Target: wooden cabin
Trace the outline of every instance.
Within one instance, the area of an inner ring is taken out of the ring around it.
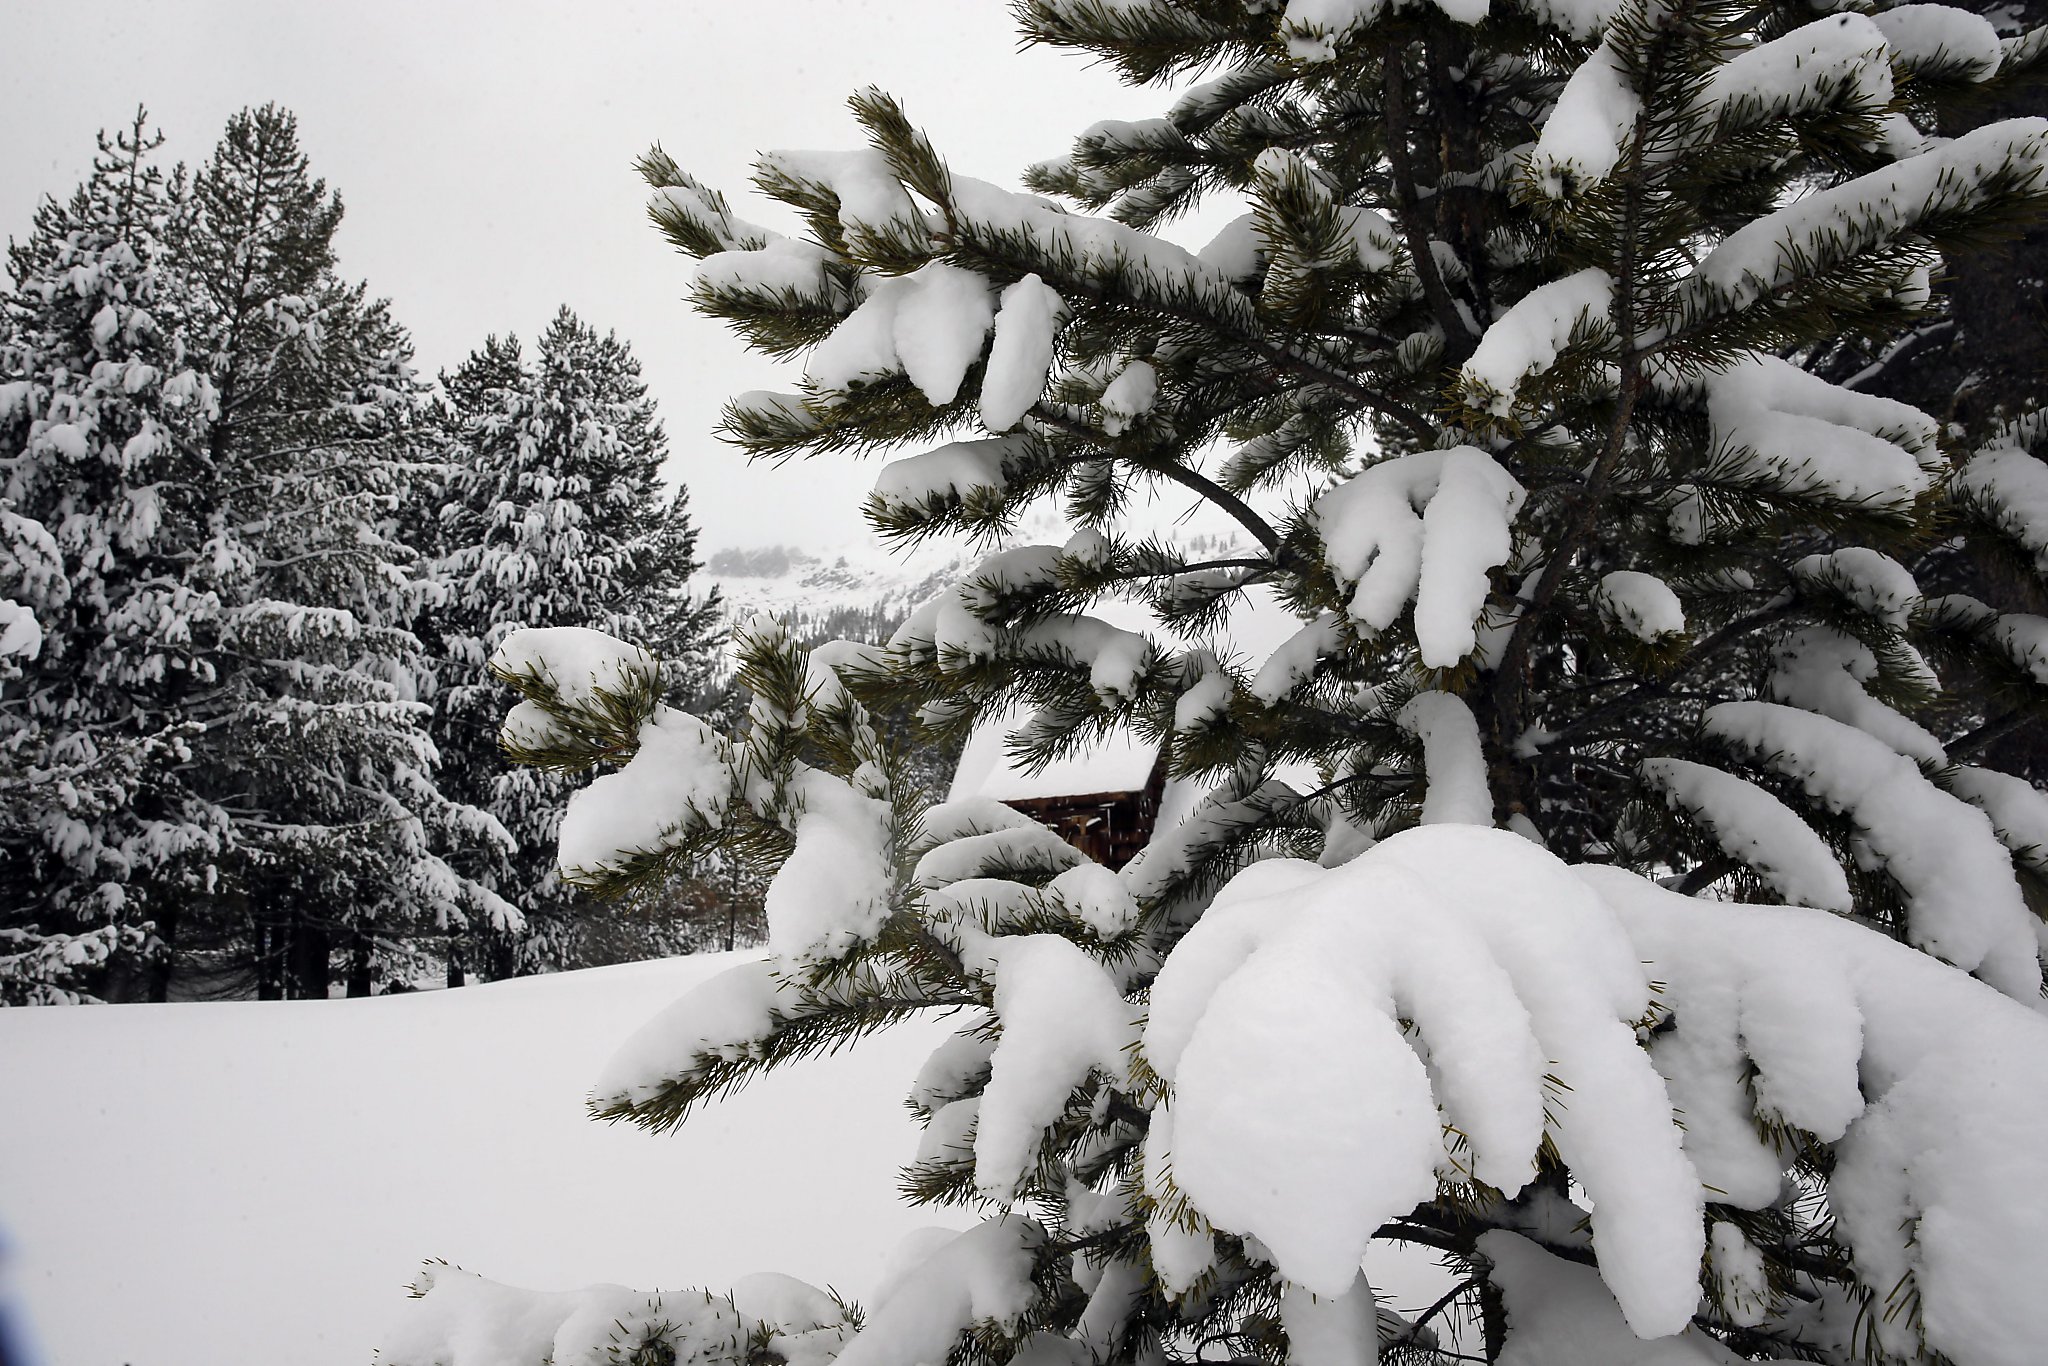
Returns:
[[[978,728],[964,749],[950,794],[955,799],[973,796],[990,797],[1032,817],[1111,870],[1123,868],[1151,838],[1166,784],[1163,749],[1120,732],[1030,774],[1016,765],[1007,752],[1009,723]]]
[[[1010,732],[1024,717],[1017,713],[977,727],[962,753],[949,798],[990,797],[1034,818],[1112,870],[1124,867],[1149,841],[1158,824],[1170,827],[1185,819],[1207,792],[1206,786],[1181,780],[1166,782],[1163,745],[1144,743],[1126,731],[1117,731],[1031,774],[1018,767],[1006,751]],[[1225,654],[1262,662],[1303,627],[1267,590],[1256,590],[1234,614],[1221,640],[1208,642]],[[1159,627],[1141,607],[1129,601],[1104,600],[1088,610],[1122,628],[1160,635]]]

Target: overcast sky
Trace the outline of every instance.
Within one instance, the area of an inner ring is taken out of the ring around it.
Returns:
[[[24,236],[39,197],[69,191],[89,168],[95,129],[123,124],[139,101],[168,135],[167,158],[202,161],[233,110],[272,99],[295,111],[313,168],[343,194],[348,213],[338,241],[343,271],[392,299],[428,371],[452,364],[494,330],[532,339],[561,302],[631,342],[660,407],[706,546],[843,541],[864,534],[856,508],[876,468],[843,457],[776,469],[747,464],[708,435],[724,398],[747,388],[790,387],[785,368],[742,353],[727,334],[680,303],[690,268],[645,222],[633,158],[658,140],[687,168],[738,200],[757,150],[857,145],[844,97],[867,82],[896,94],[960,171],[1011,185],[1025,164],[1065,150],[1074,134],[1097,119],[1158,116],[1171,98],[1161,90],[1129,90],[1070,54],[1018,49],[1006,6],[996,0],[689,0],[564,4],[354,0],[350,3],[100,0],[91,5],[13,0],[1,25],[10,61],[0,100],[0,235]],[[775,210],[753,203],[742,214],[780,226]]]

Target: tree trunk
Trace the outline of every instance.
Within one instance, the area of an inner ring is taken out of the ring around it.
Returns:
[[[174,971],[179,923],[179,908],[175,899],[167,897],[154,916],[156,938],[159,942],[156,952],[150,955],[144,968],[147,1000],[153,1003],[167,1002],[170,982]]]
[[[325,926],[301,920],[290,925],[288,965],[288,994],[294,999],[325,999],[329,996],[332,982],[331,937]]]
[[[359,927],[350,929],[346,986],[346,994],[350,997],[369,997],[372,993],[372,943],[370,937]]]

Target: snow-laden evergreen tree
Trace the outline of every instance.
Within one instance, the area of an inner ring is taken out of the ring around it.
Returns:
[[[665,706],[644,653],[582,630],[513,634],[492,661],[526,696],[504,723],[508,747],[554,772],[609,767],[572,798],[559,833],[565,876],[619,890],[717,846],[769,862],[769,955],[704,984],[631,1039],[596,1084],[595,1112],[662,1130],[769,1067],[922,1013],[958,1022],[910,1092],[925,1132],[903,1181],[911,1198],[975,1211],[858,1312],[820,1292],[748,1279],[727,1295],[527,1294],[442,1269],[383,1359],[465,1365],[594,1359],[873,1363],[1474,1360],[1619,1366],[1756,1359],[2022,1366],[2048,1333],[2048,1021],[2043,1021],[2041,900],[2048,797],[1998,768],[1997,735],[2048,703],[2048,621],[2022,610],[2048,570],[2048,485],[2039,412],[2015,414],[1982,439],[1816,371],[1844,335],[1882,346],[1922,320],[1945,252],[2022,230],[2048,209],[2048,119],[2012,118],[1943,137],[1940,109],[2026,80],[2048,46],[1946,5],[1838,9],[1723,1],[1025,0],[1025,37],[1102,58],[1138,83],[1191,80],[1158,120],[1096,124],[1016,193],[956,172],[888,96],[855,96],[865,148],[765,155],[754,183],[801,217],[798,237],[757,227],[659,152],[646,159],[655,221],[698,264],[694,300],[757,348],[801,364],[789,391],[736,398],[725,434],[762,457],[888,452],[867,511],[883,535],[980,537],[990,555],[880,647],[799,648],[765,622],[740,642],[749,722],[733,735]],[[970,799],[918,810],[869,709],[909,698],[940,735],[1023,708],[1018,757],[1043,762],[1120,726],[1157,741],[1202,802],[1113,873],[1006,806]],[[1243,550],[1202,562],[1127,528],[1126,508],[1170,487],[1236,518]],[[1443,1258],[1445,1294],[1429,1306],[1381,1303],[1372,1268],[1396,1243]],[[1293,609],[1299,633],[1265,658],[1230,658],[1218,630],[1261,593]],[[1942,543],[2004,566],[1979,596],[1927,592],[1906,563]],[[1059,500],[1073,526],[1064,544],[1017,544],[1006,532],[1040,500]],[[1200,201],[1243,210],[1194,251],[1166,235]],[[1115,593],[1146,599],[1158,629],[1120,630],[1089,610]]]
[[[634,356],[614,334],[600,335],[565,306],[540,336],[530,364],[515,337],[491,338],[444,379],[450,470],[438,534],[442,548],[435,570],[444,600],[428,617],[439,664],[437,731],[450,794],[490,811],[510,834],[511,851],[488,872],[499,892],[526,915],[519,930],[475,935],[465,967],[497,977],[562,965],[580,896],[554,870],[553,843],[568,787],[557,775],[508,765],[498,743],[498,721],[511,695],[484,672],[491,654],[512,631],[538,623],[590,628],[634,641],[663,660],[664,697],[679,698],[703,686],[718,605],[689,593],[696,535],[683,489],[668,495],[659,481],[668,446]]]
[[[168,243],[180,233],[189,200],[181,177],[167,177],[151,160],[162,141],[139,111],[131,127],[101,141],[90,178],[67,201],[45,200],[28,238],[10,248],[10,284],[0,296],[0,569],[6,588],[0,692],[0,1003],[63,1002],[94,992],[110,973],[135,973],[152,944],[152,924],[175,917],[181,901],[205,893],[227,818],[180,776],[195,735],[181,702],[215,681],[203,644],[217,625],[220,604],[190,577],[190,516],[208,476],[203,433],[216,401],[205,367],[182,342],[188,306]]]
[[[350,994],[368,994],[376,967],[411,968],[418,954],[407,942],[471,923],[511,927],[518,915],[481,884],[457,874],[443,856],[505,843],[489,814],[442,794],[420,686],[427,662],[410,625],[433,586],[400,536],[401,507],[430,497],[424,386],[411,369],[410,341],[382,301],[338,277],[332,240],[343,216],[340,198],[312,175],[291,113],[269,105],[235,114],[194,183],[195,216],[182,248],[197,303],[191,344],[204,354],[219,406],[206,437],[214,475],[199,563],[227,610],[218,646],[230,662],[207,709],[206,779],[235,814],[234,898],[219,901],[189,939],[253,974],[259,995],[325,996],[339,960]]]
[[[471,842],[504,839],[487,814],[447,801],[435,787],[426,706],[414,696],[423,660],[405,623],[422,591],[390,529],[415,473],[410,428],[421,398],[404,337],[383,306],[335,278],[331,245],[340,203],[308,175],[290,114],[268,107],[233,118],[218,150],[190,183],[154,170],[143,122],[104,148],[93,178],[68,205],[47,204],[13,259],[14,286],[5,298],[8,618],[6,830],[9,999],[62,1000],[96,988],[163,999],[174,971],[192,968],[209,991],[326,995],[334,950],[346,948],[349,990],[366,994],[377,958],[406,957],[401,938],[421,926],[517,915],[441,857]],[[141,951],[143,980],[105,961],[121,947]]]

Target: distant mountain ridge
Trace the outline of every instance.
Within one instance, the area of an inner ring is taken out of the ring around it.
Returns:
[[[785,621],[802,637],[884,638],[913,610],[973,568],[980,553],[956,545],[934,543],[898,551],[871,541],[813,550],[784,545],[720,550],[711,555],[700,577],[716,584],[725,600],[727,620],[735,624],[762,613]]]
[[[912,611],[967,574],[996,547],[935,540],[908,547],[891,547],[871,537],[818,548],[783,544],[721,548],[710,555],[697,581],[716,584],[725,600],[727,621],[737,623],[762,613],[785,620],[803,637],[883,638]],[[1192,560],[1219,558],[1244,550],[1244,538],[1232,528],[1203,528],[1190,536],[1188,528],[1176,528]],[[1003,547],[1035,543],[1063,544],[1071,532],[1054,517],[1033,519],[1002,540]]]

